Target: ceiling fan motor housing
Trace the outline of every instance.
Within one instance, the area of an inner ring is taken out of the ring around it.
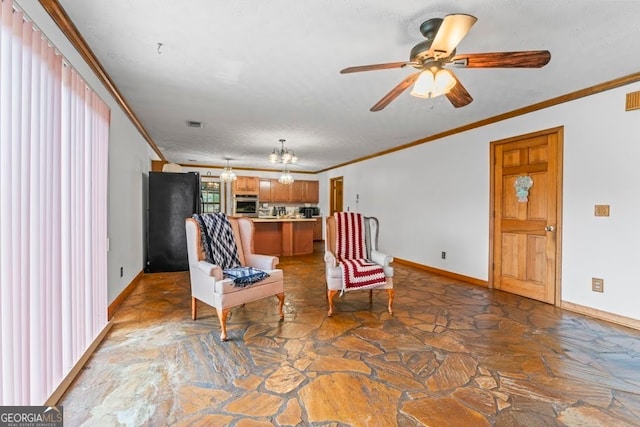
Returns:
[[[428,40],[433,41],[443,21],[443,18],[432,18],[422,23],[420,27],[420,31],[423,36]]]
[[[410,53],[410,61],[418,63],[421,65],[413,67],[422,68],[422,65],[427,61],[434,59],[433,55],[430,51],[433,42],[443,21],[443,18],[432,18],[422,23],[420,27],[420,33],[427,39],[421,42],[420,42],[413,47]],[[446,61],[449,58],[455,55],[455,48],[447,58],[440,57],[437,59]]]

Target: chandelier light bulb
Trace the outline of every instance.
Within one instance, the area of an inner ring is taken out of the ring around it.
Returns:
[[[294,178],[285,166],[285,167],[282,174],[281,175],[278,180],[281,184],[285,184],[286,185],[291,184],[294,182]]]
[[[232,182],[238,179],[236,175],[233,171],[229,164],[229,160],[227,158],[227,164],[220,176],[221,180],[225,182]]]

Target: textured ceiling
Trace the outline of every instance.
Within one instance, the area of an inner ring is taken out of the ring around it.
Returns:
[[[283,137],[301,160],[291,171],[318,171],[565,94],[640,72],[640,1],[574,0],[462,0],[454,2],[415,0],[266,0],[59,0],[74,24],[167,160],[184,164],[221,165],[230,157],[234,167],[271,168],[266,157]],[[541,69],[454,69],[455,74],[474,98],[470,105],[455,110],[444,97],[428,100],[411,97],[407,90],[381,112],[369,112],[369,108],[414,70],[409,68],[340,75],[338,70],[350,66],[408,60],[410,49],[423,39],[418,28],[424,20],[452,13],[467,13],[479,19],[459,45],[457,53],[466,53],[545,49],[551,51],[551,62]],[[185,123],[190,120],[204,122],[203,128],[190,128]]]

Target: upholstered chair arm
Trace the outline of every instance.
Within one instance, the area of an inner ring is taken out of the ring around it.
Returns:
[[[279,258],[275,256],[264,255],[260,254],[255,254],[245,253],[245,261],[247,266],[253,267],[262,270],[275,270],[279,262]]]
[[[204,273],[207,276],[213,277],[217,281],[223,279],[223,272],[220,266],[215,265],[206,261],[199,261],[196,265],[198,269]]]
[[[375,263],[384,267],[388,267],[393,260],[393,257],[384,253],[379,251],[373,250],[371,253],[371,261]]]
[[[335,256],[331,251],[327,250],[326,249],[324,256],[324,260],[327,265],[326,267],[336,267],[337,265],[337,260]]]

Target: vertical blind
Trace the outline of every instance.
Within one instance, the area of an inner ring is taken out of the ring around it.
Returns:
[[[0,12],[0,343],[0,405],[42,405],[59,385],[107,323],[107,172],[110,110],[40,32],[13,4],[13,0],[2,0]]]

